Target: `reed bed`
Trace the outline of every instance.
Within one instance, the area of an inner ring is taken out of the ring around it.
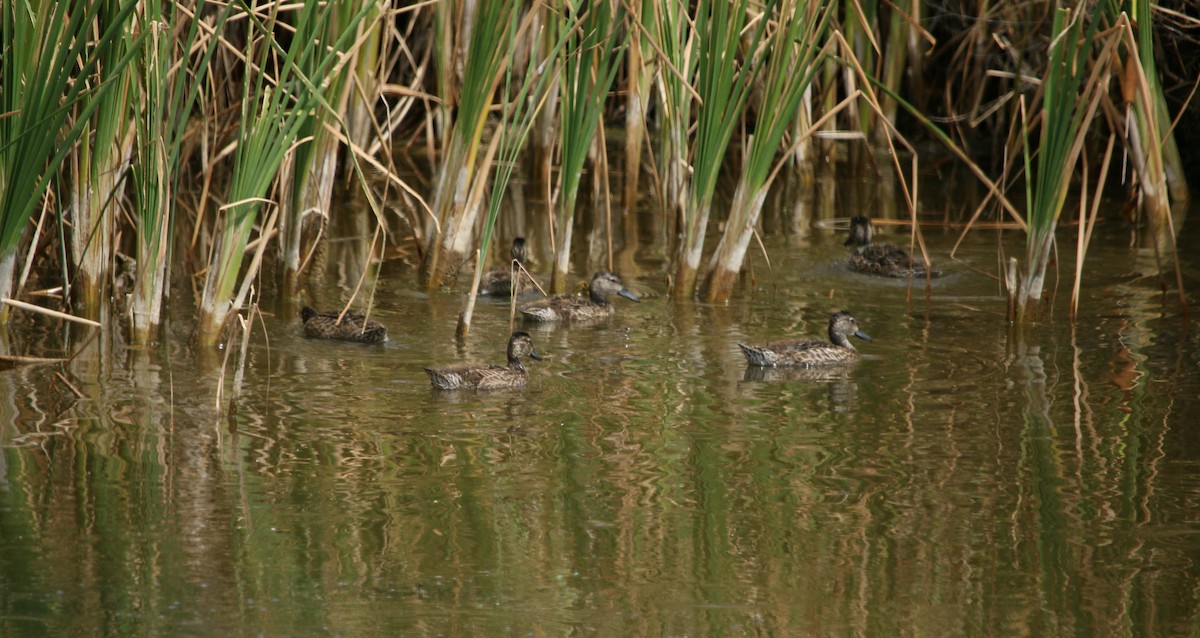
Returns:
[[[17,0],[0,8],[0,298],[18,298],[35,255],[48,255],[41,277],[61,280],[63,309],[76,316],[102,317],[105,304],[121,301],[135,342],[154,342],[167,296],[197,283],[195,333],[200,343],[217,344],[268,262],[278,277],[279,298],[294,301],[304,294],[306,258],[321,251],[335,187],[361,193],[373,204],[364,213],[393,244],[410,236],[420,263],[417,283],[429,289],[456,288],[460,269],[485,258],[512,168],[532,154],[548,197],[528,218],[549,220],[553,290],[565,290],[573,262],[575,213],[582,176],[606,189],[608,127],[625,126],[623,216],[650,202],[677,243],[667,248],[673,297],[723,301],[734,295],[767,190],[786,161],[802,174],[819,169],[811,149],[814,125],[825,156],[836,150],[831,139],[849,138],[869,156],[898,134],[926,134],[986,184],[988,194],[970,219],[1007,216],[1026,229],[1028,242],[1015,292],[1018,319],[1042,296],[1058,218],[1076,201],[1069,197],[1081,165],[1119,170],[1099,155],[1110,137],[1128,157],[1149,242],[1170,257],[1188,194],[1160,60],[1155,60],[1155,13],[1147,3],[1090,2],[1057,11],[1052,3],[797,2],[608,0],[603,2],[442,0],[415,4],[370,0],[342,3],[261,1],[154,3],[113,0],[52,4]],[[408,183],[394,171],[395,150],[427,149],[431,187]],[[397,203],[387,192],[434,205],[404,214],[407,231],[388,226],[381,207]],[[1110,189],[1104,175],[1090,175],[1078,216],[1092,220],[1095,200]],[[736,184],[728,211],[713,208],[718,182]],[[388,186],[382,200],[370,182],[377,173]]]

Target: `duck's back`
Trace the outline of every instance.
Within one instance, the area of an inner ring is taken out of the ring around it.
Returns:
[[[477,366],[466,365],[443,368],[424,368],[435,387],[448,390],[455,389],[485,390],[522,387],[526,382],[527,374],[524,370],[492,364]]]
[[[338,320],[339,312],[315,312],[304,321],[305,334],[311,338],[339,340],[367,343],[381,343],[387,340],[387,329],[381,324],[372,320],[368,320],[362,313],[351,311],[345,314],[340,322]]]
[[[793,340],[776,342],[761,346],[750,346],[743,344],[738,344],[751,364],[761,366],[809,366],[826,365],[852,362],[858,358],[857,352],[852,349],[817,340]]]
[[[575,320],[600,318],[607,317],[613,314],[613,308],[611,304],[597,304],[589,299],[572,295],[559,295],[553,297],[533,302],[522,307],[521,311],[526,319],[534,321],[554,321],[570,319]]]
[[[499,269],[486,272],[480,284],[480,294],[494,296],[508,296],[513,294],[513,280],[510,270]],[[536,287],[534,280],[523,271],[518,274],[516,281],[516,294],[520,296],[532,292]]]
[[[849,260],[850,267],[857,271],[891,277],[923,276],[927,273],[924,263],[914,259],[907,253],[898,247],[890,244],[871,244],[852,251]]]

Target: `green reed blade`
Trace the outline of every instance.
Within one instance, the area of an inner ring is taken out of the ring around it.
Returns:
[[[0,297],[12,296],[14,260],[24,226],[77,140],[87,129],[91,118],[116,79],[135,56],[144,39],[144,33],[130,40],[121,40],[128,19],[137,4],[132,0],[125,2],[108,14],[110,21],[100,27],[95,22],[102,8],[100,3],[47,3],[15,0],[0,5],[0,51],[4,58],[0,70],[0,112],[10,115],[0,119]],[[109,59],[102,78],[96,76],[100,60]],[[119,40],[125,44],[123,54],[110,55]],[[0,321],[7,319],[7,307],[0,309]],[[88,37],[93,26],[99,31]]]
[[[485,180],[491,167],[477,167],[478,154],[496,86],[501,79],[501,72],[509,45],[506,40],[516,19],[519,4],[513,0],[480,3],[476,10],[464,67],[463,80],[454,121],[447,132],[446,153],[440,163],[434,191],[434,209],[436,224],[427,225],[425,241],[426,250],[422,264],[422,280],[427,287],[436,288],[453,275],[466,258],[466,247],[470,245],[479,212],[470,194],[481,190],[475,187],[476,180]],[[438,6],[437,11],[450,11],[450,5]],[[447,58],[443,63],[452,64]]]
[[[246,17],[263,42],[247,37],[245,57],[261,69],[267,69],[272,62],[279,72],[273,78],[264,72],[246,74],[243,81],[242,107],[229,196],[217,249],[212,258],[198,312],[197,338],[201,344],[211,345],[217,341],[226,319],[241,303],[233,295],[246,248],[259,211],[284,159],[306,124],[324,103],[321,93],[324,83],[347,71],[343,53],[355,36],[351,28],[332,41],[327,36],[336,6],[316,0],[306,0],[295,12],[290,44],[285,51],[274,38],[280,5],[273,5],[265,21],[260,20],[249,8],[243,5]],[[360,9],[352,20],[356,24],[366,12]],[[304,69],[314,70],[312,78],[305,74]],[[247,272],[244,277],[251,280],[256,273]]]
[[[690,193],[682,214],[682,229],[677,255],[674,295],[681,299],[693,295],[710,210],[718,176],[724,163],[726,150],[741,117],[761,61],[755,57],[739,56],[742,45],[748,51],[757,51],[768,21],[759,19],[751,31],[746,32],[749,7],[748,0],[732,2],[702,0],[697,7],[695,29],[697,44],[696,92],[700,100],[691,157],[693,171]]]
[[[820,68],[817,56],[832,14],[829,4],[801,6],[797,1],[777,4],[777,14],[771,17],[780,25],[754,54],[767,60],[753,65],[765,69],[760,76],[759,98],[755,106],[755,128],[747,143],[738,183],[722,238],[711,258],[705,295],[710,302],[725,300],[730,293],[736,274],[740,269],[770,183],[771,168],[776,164],[781,141],[792,125],[801,101]]]
[[[567,34],[560,86],[561,104],[560,131],[562,178],[555,220],[557,241],[551,287],[554,292],[564,292],[571,248],[572,229],[579,184],[587,155],[592,146],[609,90],[620,67],[619,63],[628,44],[629,31],[620,27],[625,15],[623,6],[614,7],[609,1],[588,4],[582,16],[577,8],[568,6],[561,18],[560,29]]]

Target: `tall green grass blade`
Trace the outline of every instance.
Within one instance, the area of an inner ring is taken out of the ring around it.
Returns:
[[[351,80],[360,69],[359,60],[360,47],[355,47],[349,52],[350,60],[344,64],[355,71],[338,73],[321,87],[321,97],[314,116],[304,120],[299,128],[289,170],[283,177],[284,193],[280,208],[280,261],[279,276],[282,297],[293,298],[298,288],[302,253],[309,252],[305,245],[305,227],[323,228],[329,215],[337,169],[339,140],[329,129],[343,129],[349,139],[349,134],[340,115],[350,101]],[[380,16],[377,0],[358,0],[341,4],[327,25],[324,39],[334,41],[350,36],[359,37],[357,30],[363,17]],[[315,77],[322,60],[316,56],[301,56],[298,61],[299,71],[303,77]],[[320,232],[313,232],[311,242],[325,235]],[[378,24],[365,26],[377,31]],[[313,225],[307,221],[317,219]]]
[[[205,82],[220,39],[201,30],[202,17],[208,6],[204,0],[191,5],[148,3],[142,5],[139,28],[149,39],[138,68],[140,112],[137,122],[137,160],[132,167],[133,200],[132,205],[136,229],[135,279],[129,307],[131,336],[134,343],[145,344],[153,341],[161,322],[162,308],[169,278],[176,214],[176,201],[183,158],[181,146],[201,88]],[[214,18],[213,32],[221,33],[233,7],[227,4]]]
[[[1111,24],[1120,24],[1133,33],[1136,45],[1124,54],[1123,92],[1132,97],[1128,135],[1132,161],[1135,167],[1142,197],[1141,202],[1149,223],[1151,239],[1160,253],[1169,252],[1174,244],[1172,209],[1183,210],[1191,197],[1174,134],[1170,127],[1171,120],[1158,72],[1155,51],[1156,41],[1151,5],[1148,0],[1131,0],[1134,22],[1118,17],[1115,2],[1103,2]]]
[[[447,134],[447,153],[439,165],[434,197],[434,213],[438,224],[427,226],[425,245],[426,249],[421,269],[421,276],[425,286],[432,289],[450,283],[466,259],[470,249],[479,210],[471,195],[472,191],[481,192],[474,181],[486,179],[490,167],[477,165],[478,153],[496,87],[499,82],[507,48],[505,40],[516,20],[518,5],[514,0],[497,0],[481,3],[476,9],[455,120]]]
[[[539,60],[531,55],[522,74],[516,77],[512,64],[515,54],[515,47],[520,40],[518,33],[526,31],[530,23],[527,19],[525,27],[508,39],[512,47],[508,51],[509,60],[504,79],[503,94],[511,96],[497,131],[498,141],[497,168],[492,182],[487,211],[482,227],[476,277],[461,314],[456,333],[459,340],[465,339],[469,332],[479,288],[478,281],[498,218],[504,195],[521,155],[542,111],[548,103],[557,77],[552,68],[539,68]],[[567,31],[558,31],[559,39],[548,48],[542,62],[556,60],[567,42]]]
[[[102,8],[100,3],[51,3],[15,0],[0,4],[0,112],[11,116],[0,118],[0,299],[13,296],[15,259],[23,228],[68,154],[89,125],[90,119],[113,84],[106,79],[119,77],[139,48],[144,34],[127,41],[123,54],[111,57],[102,77],[95,76],[100,63],[121,38],[136,2],[128,0],[109,14],[111,22],[97,26],[96,19]],[[0,323],[8,320],[8,306],[0,307]],[[88,35],[93,26],[98,30],[94,38]]]
[[[346,71],[344,52],[355,36],[352,28],[333,41],[324,38],[336,10],[335,4],[307,0],[296,9],[291,40],[286,51],[273,39],[280,5],[273,5],[265,23],[260,21],[249,7],[243,7],[257,35],[265,39],[258,43],[255,37],[247,38],[246,60],[253,60],[260,69],[275,67],[279,73],[269,81],[265,73],[247,73],[243,81],[242,109],[229,196],[216,249],[211,259],[198,311],[196,338],[201,345],[213,345],[218,341],[228,318],[241,304],[233,295],[248,242],[262,205],[287,153],[323,102],[322,93],[327,84]],[[312,75],[306,75],[301,69],[313,69]],[[243,276],[251,278],[257,274],[251,271]],[[365,14],[359,11],[355,22]]]
[[[1066,200],[1067,191],[1080,151],[1080,142],[1095,109],[1096,82],[1085,84],[1100,7],[1096,5],[1090,20],[1085,20],[1082,10],[1058,9],[1054,14],[1049,62],[1044,82],[1036,169],[1027,218],[1027,255],[1018,295],[1018,319],[1024,320],[1028,315],[1029,303],[1040,299],[1047,269],[1052,253],[1054,231]]]
[[[746,152],[724,232],[711,258],[704,294],[709,302],[719,302],[728,299],[751,239],[771,182],[772,168],[776,163],[782,141],[793,122],[802,99],[819,70],[817,56],[832,14],[829,4],[804,4],[790,0],[777,4],[777,14],[769,16],[778,26],[754,55],[766,57],[764,74],[755,106],[755,130],[746,143]]]
[[[687,4],[678,0],[652,3],[651,22],[645,29],[651,34],[660,56],[657,72],[658,93],[660,98],[660,115],[659,172],[663,175],[662,198],[664,214],[682,218],[686,205],[690,179],[688,132],[692,119],[692,107],[696,96],[691,84],[697,57],[694,53],[694,41],[687,13]]]
[[[752,52],[758,49],[767,21],[759,20],[751,30],[745,33],[749,14],[749,0],[730,2],[720,0],[700,0],[695,17],[698,56],[696,90],[701,102],[696,123],[691,157],[693,171],[689,196],[682,215],[680,239],[676,257],[675,298],[686,298],[694,294],[717,179],[724,162],[726,150],[742,115],[743,108],[753,87],[752,82],[757,71],[753,64],[757,59],[751,56],[742,66],[738,64],[740,45]]]
[[[581,16],[578,9],[569,5],[563,16],[562,30],[567,33],[567,42],[562,65],[560,126],[561,162],[561,185],[555,218],[556,243],[550,290],[557,292],[565,292],[572,238],[573,223],[579,186],[588,152],[592,147],[595,134],[609,90],[620,67],[619,63],[627,45],[629,31],[620,27],[625,15],[623,7],[606,1],[589,3]]]
[[[132,45],[134,29],[129,23],[100,54],[99,68],[109,76],[102,79],[112,85],[96,102],[97,106],[73,150],[72,159],[72,180],[68,188],[72,222],[68,225],[74,276],[68,282],[68,289],[82,316],[95,319],[100,317],[102,301],[110,298],[106,291],[111,279],[112,248],[119,202],[119,190],[130,162],[133,139],[131,135],[134,117],[131,95],[130,65],[117,66],[116,62],[125,56]],[[104,0],[97,18],[101,24],[110,24],[121,11],[115,0]]]

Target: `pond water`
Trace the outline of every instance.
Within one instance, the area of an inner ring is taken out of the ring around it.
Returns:
[[[1076,229],[1060,229],[1060,273],[1052,319],[1018,330],[1004,320],[1006,302],[995,280],[998,246],[1021,255],[1021,234],[978,229],[947,259],[961,229],[928,224],[924,233],[943,276],[925,286],[855,274],[844,268],[843,233],[798,211],[783,196],[771,198],[763,236],[771,267],[755,252],[752,272],[726,306],[670,300],[663,260],[668,231],[652,223],[621,230],[617,266],[642,303],[617,299],[617,316],[597,324],[528,328],[545,360],[531,363],[527,389],[488,393],[432,391],[421,367],[468,361],[502,362],[509,307],[481,300],[470,336],[461,347],[453,341],[461,295],[418,293],[412,268],[399,258],[383,265],[373,315],[390,328],[391,342],[371,347],[305,339],[294,306],[267,301],[254,331],[236,415],[216,406],[223,353],[204,357],[186,346],[191,308],[176,299],[168,345],[147,350],[127,348],[115,328],[90,341],[74,328],[65,337],[80,354],[68,364],[21,367],[0,374],[0,635],[86,635],[613,635],[911,636],[1116,635],[1196,636],[1200,627],[1200,338],[1155,274],[1153,258],[1131,248],[1123,221],[1102,221],[1090,250],[1079,323],[1066,320]],[[845,308],[873,338],[856,366],[819,373],[748,369],[736,343],[823,335],[830,312]],[[9,351],[50,356],[63,331],[39,323],[8,336]],[[1181,238],[1185,285],[1200,288],[1200,232]],[[354,284],[354,274],[335,269],[316,299],[329,308]],[[575,273],[581,281],[602,261],[582,249]],[[529,231],[544,274],[548,239]],[[885,226],[882,239],[908,244],[904,226]],[[851,214],[843,202],[814,217]],[[524,221],[499,232],[506,242]]]

